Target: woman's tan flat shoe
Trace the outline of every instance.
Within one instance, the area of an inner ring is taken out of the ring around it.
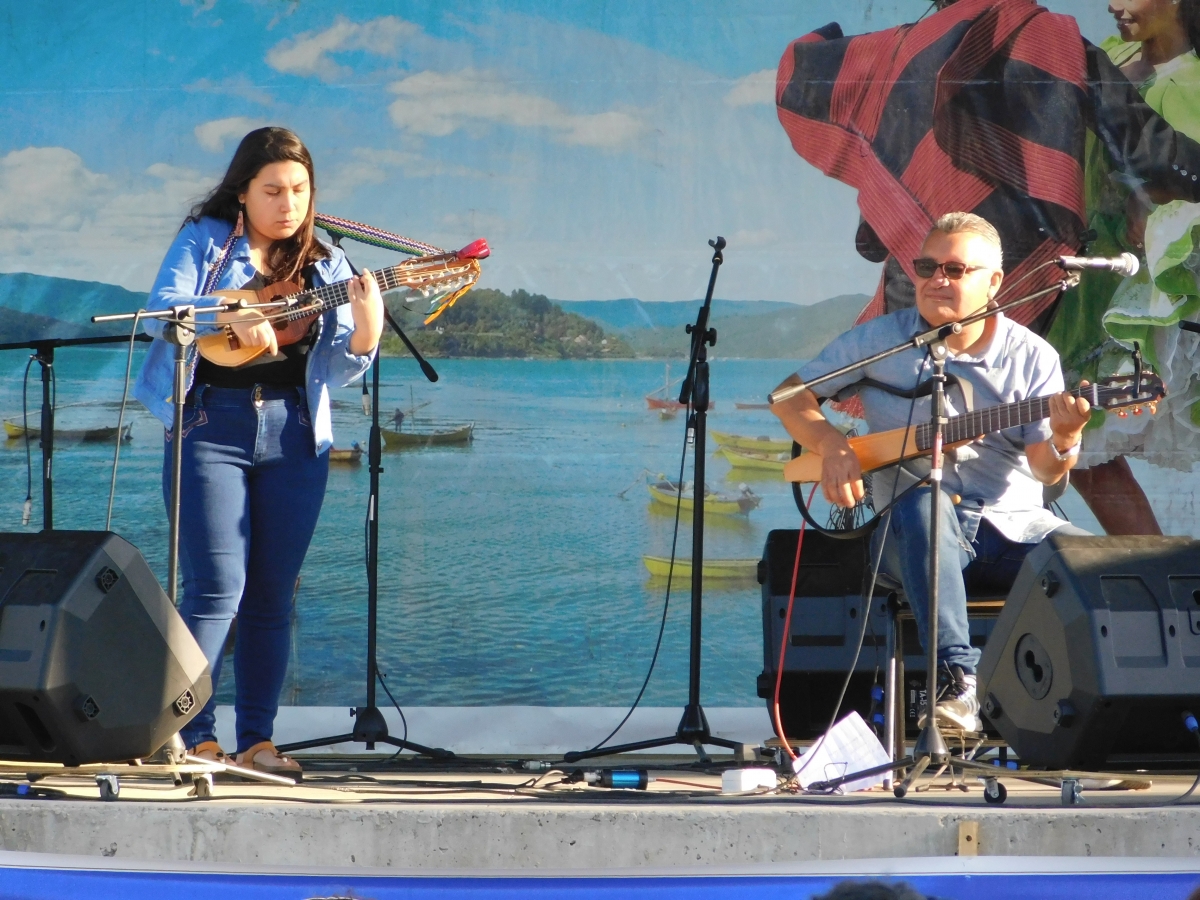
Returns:
[[[228,761],[226,755],[220,746],[216,741],[205,741],[187,750],[188,755],[194,756],[200,759],[211,762],[224,763]]]
[[[303,777],[303,771],[300,765],[293,759],[280,753],[271,741],[263,741],[254,745],[242,753],[237,754],[236,765],[270,774],[293,778],[299,783]]]

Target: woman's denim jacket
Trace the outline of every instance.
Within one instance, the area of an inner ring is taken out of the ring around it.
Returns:
[[[307,356],[306,371],[307,402],[318,455],[333,446],[329,388],[350,384],[368,369],[375,355],[357,356],[350,351],[350,338],[355,326],[347,304],[321,314],[316,341]],[[167,253],[146,304],[150,310],[161,310],[180,304],[213,305],[211,299],[197,297],[211,269],[219,260],[221,250],[232,229],[231,223],[207,217],[184,225]],[[162,320],[143,320],[145,331],[154,337],[134,388],[134,396],[169,429],[173,422],[172,400],[174,347],[162,339]],[[234,290],[242,288],[256,274],[250,262],[248,242],[243,235],[230,248],[230,260],[215,289]],[[314,264],[313,287],[333,283],[354,277],[342,249],[327,246],[332,256]],[[187,386],[190,391],[199,357],[194,344],[188,348]],[[199,325],[197,331],[200,336],[216,331],[213,325]],[[201,321],[214,318],[208,315],[197,317]]]

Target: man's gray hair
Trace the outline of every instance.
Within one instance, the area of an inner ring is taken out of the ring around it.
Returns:
[[[985,219],[972,213],[959,211],[944,214],[935,221],[929,233],[938,232],[948,235],[963,233],[969,233],[981,236],[995,249],[994,258],[991,262],[994,268],[1002,269],[1003,257],[1001,240],[997,229]]]

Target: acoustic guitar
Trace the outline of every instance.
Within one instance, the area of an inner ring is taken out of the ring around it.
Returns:
[[[231,326],[232,322],[253,323],[267,320],[274,327],[279,347],[295,344],[305,336],[316,316],[349,302],[348,280],[306,290],[291,282],[279,282],[258,290],[216,291],[216,295],[227,301],[228,311],[216,313],[216,324],[222,326],[218,332],[198,337],[196,344],[201,355],[212,363],[227,367],[240,367],[267,352],[267,348],[242,346]],[[485,240],[480,239],[459,251],[410,259],[398,265],[372,271],[382,293],[402,291],[402,301],[429,300],[432,306],[425,320],[426,324],[434,320],[477,282],[480,274],[479,260],[487,257],[490,251]],[[244,308],[243,304],[272,302],[280,305],[262,310]]]
[[[1049,417],[1049,397],[1037,397],[1011,403],[989,407],[949,418],[943,429],[943,447],[947,450],[970,443],[989,433],[1036,422]],[[904,460],[931,455],[934,435],[931,424],[925,422],[917,425],[875,433],[848,439],[864,473],[878,470]],[[1166,392],[1161,379],[1152,373],[1143,372],[1139,378],[1132,375],[1111,377],[1072,391],[1073,395],[1087,400],[1094,409],[1117,410],[1120,416],[1129,415],[1125,408],[1132,407],[1134,415],[1141,415],[1145,406],[1153,414]],[[807,451],[785,464],[784,479],[791,482],[812,483],[821,481],[823,456]]]

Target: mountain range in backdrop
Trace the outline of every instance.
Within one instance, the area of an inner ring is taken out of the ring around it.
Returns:
[[[695,320],[699,301],[645,302],[633,298],[581,301],[556,301],[520,290],[509,294],[481,288],[470,293],[431,326],[422,326],[420,314],[392,307],[421,350],[435,356],[521,356],[678,358],[686,356],[689,339],[683,328]],[[836,335],[848,329],[869,298],[861,294],[847,294],[804,306],[780,302],[713,299],[710,325],[718,331],[718,342],[711,355],[717,358],[810,358]],[[21,343],[50,338],[73,338],[124,333],[125,325],[93,325],[88,319],[99,313],[131,312],[144,305],[146,295],[114,285],[21,273],[0,273],[0,343]],[[404,353],[397,340],[387,348]]]

